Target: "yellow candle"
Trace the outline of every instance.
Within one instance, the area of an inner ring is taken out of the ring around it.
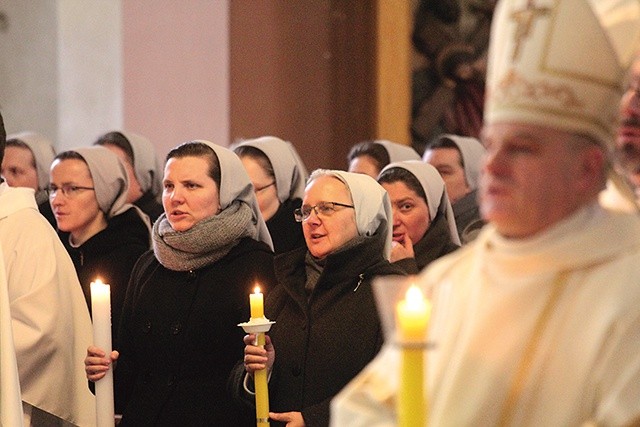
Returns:
[[[93,335],[94,345],[102,349],[108,355],[112,352],[111,327],[110,286],[107,284],[103,284],[99,279],[90,284],[93,328]],[[97,426],[99,427],[114,426],[113,372],[110,368],[104,377],[95,383]]]
[[[267,370],[265,369],[254,372],[254,381],[256,404],[256,423],[258,427],[262,427],[271,426],[268,420],[269,412],[269,396],[268,391]],[[265,342],[265,333],[258,333],[256,338],[257,340],[257,345],[264,348]]]
[[[263,295],[260,291],[259,285],[254,288],[254,293],[250,295],[250,305],[251,317],[252,319],[263,318],[264,316],[264,308]]]
[[[423,427],[427,425],[427,402],[426,393],[424,388],[425,368],[423,347],[426,343],[427,331],[431,308],[429,302],[425,300],[420,289],[413,285],[407,290],[405,299],[399,302],[396,308],[396,318],[398,330],[398,336],[402,349],[400,382],[397,405],[398,419],[398,425],[402,427]]]

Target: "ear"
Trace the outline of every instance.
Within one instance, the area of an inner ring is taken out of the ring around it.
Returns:
[[[592,145],[583,149],[579,156],[579,160],[577,174],[577,186],[576,190],[586,195],[597,194],[602,188],[606,179],[606,165],[607,161],[605,152],[600,146]]]

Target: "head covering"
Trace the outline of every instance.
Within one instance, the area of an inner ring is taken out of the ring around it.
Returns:
[[[431,221],[433,221],[437,214],[440,213],[446,217],[448,224],[451,240],[456,244],[461,245],[452,207],[448,197],[445,185],[438,171],[432,166],[424,161],[407,161],[392,163],[386,166],[380,173],[381,176],[385,171],[395,168],[401,168],[406,170],[416,177],[420,183],[426,196]]]
[[[120,214],[132,207],[132,205],[126,203],[128,187],[128,177],[125,167],[117,156],[110,150],[102,146],[79,147],[71,150],[81,155],[87,164],[94,183],[95,193],[100,209],[110,218]]]
[[[213,150],[217,157],[220,165],[221,179],[219,191],[220,203],[220,209],[224,210],[237,200],[249,206],[252,212],[252,220],[256,227],[257,233],[256,239],[265,243],[273,250],[273,243],[261,213],[259,207],[252,184],[245,170],[241,161],[235,153],[228,149],[205,140],[194,140],[193,142],[201,143],[208,146]]]
[[[359,235],[364,236],[370,236],[374,234],[380,225],[384,222],[386,226],[385,250],[384,255],[385,259],[389,260],[391,251],[392,233],[391,221],[392,215],[392,210],[388,194],[374,179],[367,175],[336,170],[325,170],[320,176],[326,175],[336,177],[346,185],[351,195],[355,212],[356,224]]]
[[[467,137],[450,134],[443,134],[438,137],[437,141],[446,139],[452,142],[457,146],[461,153],[462,160],[464,164],[464,171],[467,184],[471,190],[475,190],[478,186],[481,165],[481,161],[486,151],[484,147],[477,138]],[[424,159],[429,148],[428,147],[423,156]]]
[[[162,190],[163,169],[162,165],[157,156],[155,148],[148,138],[131,132],[117,131],[125,137],[131,146],[134,155],[133,163],[135,175],[142,189],[143,193],[149,192],[158,198],[161,196]]]
[[[561,130],[590,136],[608,149],[612,144],[624,73],[629,66],[640,41],[640,3],[636,0],[504,0],[499,3],[494,14],[488,61],[487,93],[484,117],[485,124],[500,122],[514,122],[551,127]]]
[[[412,147],[387,140],[374,140],[374,142],[378,144],[383,146],[386,150],[389,156],[391,162],[395,162],[407,160],[420,160],[420,156]]]
[[[271,136],[264,136],[259,138],[244,140],[235,147],[246,146],[251,146],[263,152],[271,164],[275,175],[278,199],[282,203],[289,199],[302,198],[304,194],[305,183],[308,177],[308,173],[306,168],[294,147],[290,142]]]
[[[49,170],[55,156],[55,151],[51,141],[42,135],[38,133],[30,131],[26,131],[13,134],[7,136],[7,140],[12,139],[16,139],[22,142],[28,146],[32,153],[35,161],[38,183],[38,189],[36,192],[36,199],[39,204],[49,199],[46,192],[49,182]]]

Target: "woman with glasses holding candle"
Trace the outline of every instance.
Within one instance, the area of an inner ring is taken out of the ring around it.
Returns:
[[[253,384],[250,375],[255,371],[266,367],[271,375],[269,381],[271,420],[292,426],[313,425],[328,425],[330,399],[373,358],[381,347],[383,338],[370,281],[378,275],[403,274],[401,269],[388,263],[391,241],[391,208],[386,192],[369,176],[339,171],[317,170],[310,177],[306,187],[302,207],[295,212],[296,219],[302,223],[306,246],[277,257],[275,263],[279,287],[266,295],[265,316],[276,322],[267,335],[265,349],[253,345],[254,335],[245,336],[245,358],[234,371],[232,381],[240,399],[251,403]]]
[[[130,275],[136,261],[150,246],[148,218],[134,206],[126,203],[128,180],[125,167],[115,154],[103,147],[83,147],[58,154],[51,165],[49,191],[50,203],[57,223],[58,233],[73,262],[90,311],[90,283],[98,279],[111,286],[112,315],[112,336],[115,344],[117,340],[118,323],[123,304]]]
[[[100,380],[114,360],[118,360],[114,373],[116,384],[116,410],[123,411],[122,425],[243,426],[243,415],[226,390],[227,379],[234,364],[242,355],[242,329],[236,325],[249,319],[249,294],[257,283],[266,293],[274,286],[273,255],[270,236],[261,215],[251,183],[238,157],[229,150],[206,141],[191,141],[177,146],[168,153],[164,171],[162,200],[165,212],[153,225],[153,249],[142,256],[132,274],[121,322],[119,347],[107,358],[102,348],[90,347],[85,360],[87,377],[92,381]]]
[[[436,169],[432,166],[421,161],[404,161],[387,165],[380,173],[378,181],[389,195],[393,209],[393,239],[391,261],[401,266],[410,274],[417,273],[434,260],[459,248],[460,242],[452,208],[448,198],[444,182]]]
[[[265,220],[273,241],[275,254],[280,254],[305,245],[301,225],[294,220],[293,211],[300,207],[304,189],[305,182],[308,176],[306,168],[292,144],[272,136],[266,136],[259,138],[242,141],[234,150],[241,160],[253,184],[262,215]]]

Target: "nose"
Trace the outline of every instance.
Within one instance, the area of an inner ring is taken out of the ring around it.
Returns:
[[[499,149],[494,150],[488,150],[484,156],[482,161],[482,165],[481,172],[484,174],[498,175],[503,174],[507,166],[507,162],[506,153]]]
[[[312,208],[310,213],[308,217],[305,220],[305,222],[312,225],[316,225],[320,223],[321,221],[317,214],[316,207]]]
[[[400,225],[400,221],[398,213],[398,208],[394,206],[392,208],[392,223],[394,228],[399,226]]]
[[[620,110],[622,115],[640,117],[640,87],[629,87],[621,99],[620,106]]]
[[[169,199],[174,203],[181,203],[184,199],[183,194],[182,196],[182,192],[176,185],[171,191],[169,195]]]
[[[58,206],[62,204],[62,200],[64,199],[61,194],[62,193],[61,189],[57,188],[53,193],[50,189],[49,192],[49,200],[51,205],[54,206]]]

